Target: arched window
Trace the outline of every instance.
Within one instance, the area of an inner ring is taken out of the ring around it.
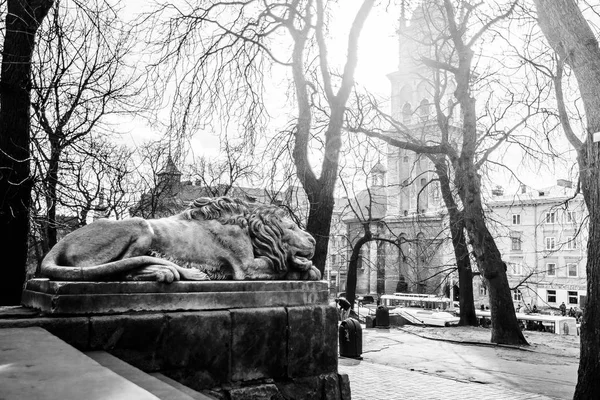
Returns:
[[[422,121],[426,121],[429,119],[430,113],[430,104],[429,100],[425,99],[423,99],[420,103],[419,110],[420,108],[420,113],[422,120]]]
[[[410,123],[412,116],[412,107],[410,103],[408,102],[406,103],[405,103],[402,109],[403,122],[406,123]]]

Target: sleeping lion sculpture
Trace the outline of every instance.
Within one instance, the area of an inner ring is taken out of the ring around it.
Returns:
[[[151,280],[160,281],[225,279],[242,280],[319,280],[322,276],[310,260],[314,254],[315,240],[310,234],[300,229],[287,215],[283,209],[275,206],[264,206],[252,207],[242,200],[226,197],[214,198],[200,198],[194,201],[186,211],[170,217],[157,219],[134,218],[116,221],[104,219],[96,221],[69,234],[56,244],[45,257],[41,265],[41,275],[55,280],[84,281],[117,280]]]

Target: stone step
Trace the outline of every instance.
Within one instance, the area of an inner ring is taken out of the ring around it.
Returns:
[[[149,374],[135,367],[104,351],[93,351],[83,353],[104,367],[109,369],[129,381],[151,393],[160,399],[167,400],[213,400],[213,398],[205,395],[183,385],[161,374],[157,373]]]
[[[196,400],[216,400],[216,398],[196,391],[168,377],[160,373],[150,373],[150,375],[176,388],[182,392],[187,394]]]
[[[39,400],[83,400],[159,400],[156,395],[128,380],[100,364],[45,330],[38,327],[12,328],[0,329],[0,399],[7,400],[34,399]]]

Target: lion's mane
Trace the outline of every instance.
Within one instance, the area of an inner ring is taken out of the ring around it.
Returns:
[[[287,215],[286,211],[276,206],[253,206],[242,200],[234,198],[225,197],[215,198],[202,197],[193,201],[185,212],[186,218],[200,220],[217,220],[223,224],[234,224],[243,228],[247,227],[255,256],[263,258],[271,262],[274,271],[283,272],[287,271],[286,254],[286,249],[284,248],[283,237],[282,219]]]

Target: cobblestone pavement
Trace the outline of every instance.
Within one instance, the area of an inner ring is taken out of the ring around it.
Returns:
[[[498,385],[464,381],[449,379],[396,367],[340,357],[339,362],[339,372],[348,374],[350,381],[352,400],[384,400],[407,399],[431,400],[464,399],[507,400],[511,399],[526,400],[552,399],[553,398],[542,395],[510,390]]]

